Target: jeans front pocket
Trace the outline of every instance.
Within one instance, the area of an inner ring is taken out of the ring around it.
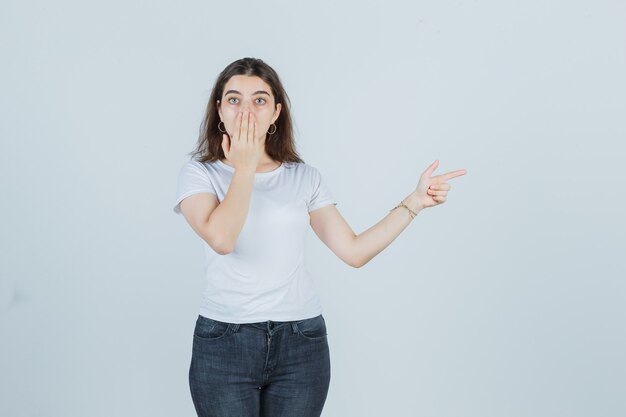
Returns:
[[[197,319],[194,331],[194,337],[203,340],[215,340],[223,338],[228,332],[231,327],[230,323],[223,322],[215,320],[199,315]]]
[[[327,337],[327,330],[326,326],[325,321],[321,314],[315,317],[303,320],[297,321],[296,326],[298,334],[305,338],[310,340],[314,340],[323,339]]]

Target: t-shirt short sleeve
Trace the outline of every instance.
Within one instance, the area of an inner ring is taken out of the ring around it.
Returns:
[[[208,192],[217,195],[215,188],[211,182],[207,169],[201,162],[194,160],[190,160],[182,166],[179,172],[178,178],[177,193],[173,210],[177,214],[181,214],[180,203],[183,199],[191,195],[203,192]]]
[[[318,209],[330,204],[337,205],[337,203],[329,187],[322,177],[320,172],[316,168],[312,167],[312,192],[307,204],[308,212]]]

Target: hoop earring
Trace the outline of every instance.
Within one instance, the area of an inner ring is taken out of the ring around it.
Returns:
[[[220,121],[217,126],[219,131],[222,133],[226,133],[225,124],[224,126],[224,130],[221,130],[220,127],[220,123],[223,124],[223,123],[224,122]]]
[[[267,133],[270,135],[274,135],[272,134],[276,133],[277,129],[277,126],[273,123],[269,126],[274,126],[274,130],[272,132],[268,131]]]

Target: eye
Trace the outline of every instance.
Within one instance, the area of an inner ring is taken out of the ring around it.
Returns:
[[[261,97],[257,98],[257,100],[262,100],[262,103],[257,103],[259,104],[263,104],[267,101],[263,98],[259,98]]]
[[[238,99],[234,97],[231,97],[226,100],[231,104],[235,104],[236,103],[232,103],[231,100],[238,100]]]

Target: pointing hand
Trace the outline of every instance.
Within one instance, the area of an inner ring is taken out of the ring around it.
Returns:
[[[452,187],[445,181],[466,174],[467,171],[464,169],[453,171],[447,173],[434,176],[432,174],[439,165],[439,161],[435,160],[421,175],[415,191],[414,192],[416,195],[421,207],[426,208],[441,204],[445,202],[448,191]]]

